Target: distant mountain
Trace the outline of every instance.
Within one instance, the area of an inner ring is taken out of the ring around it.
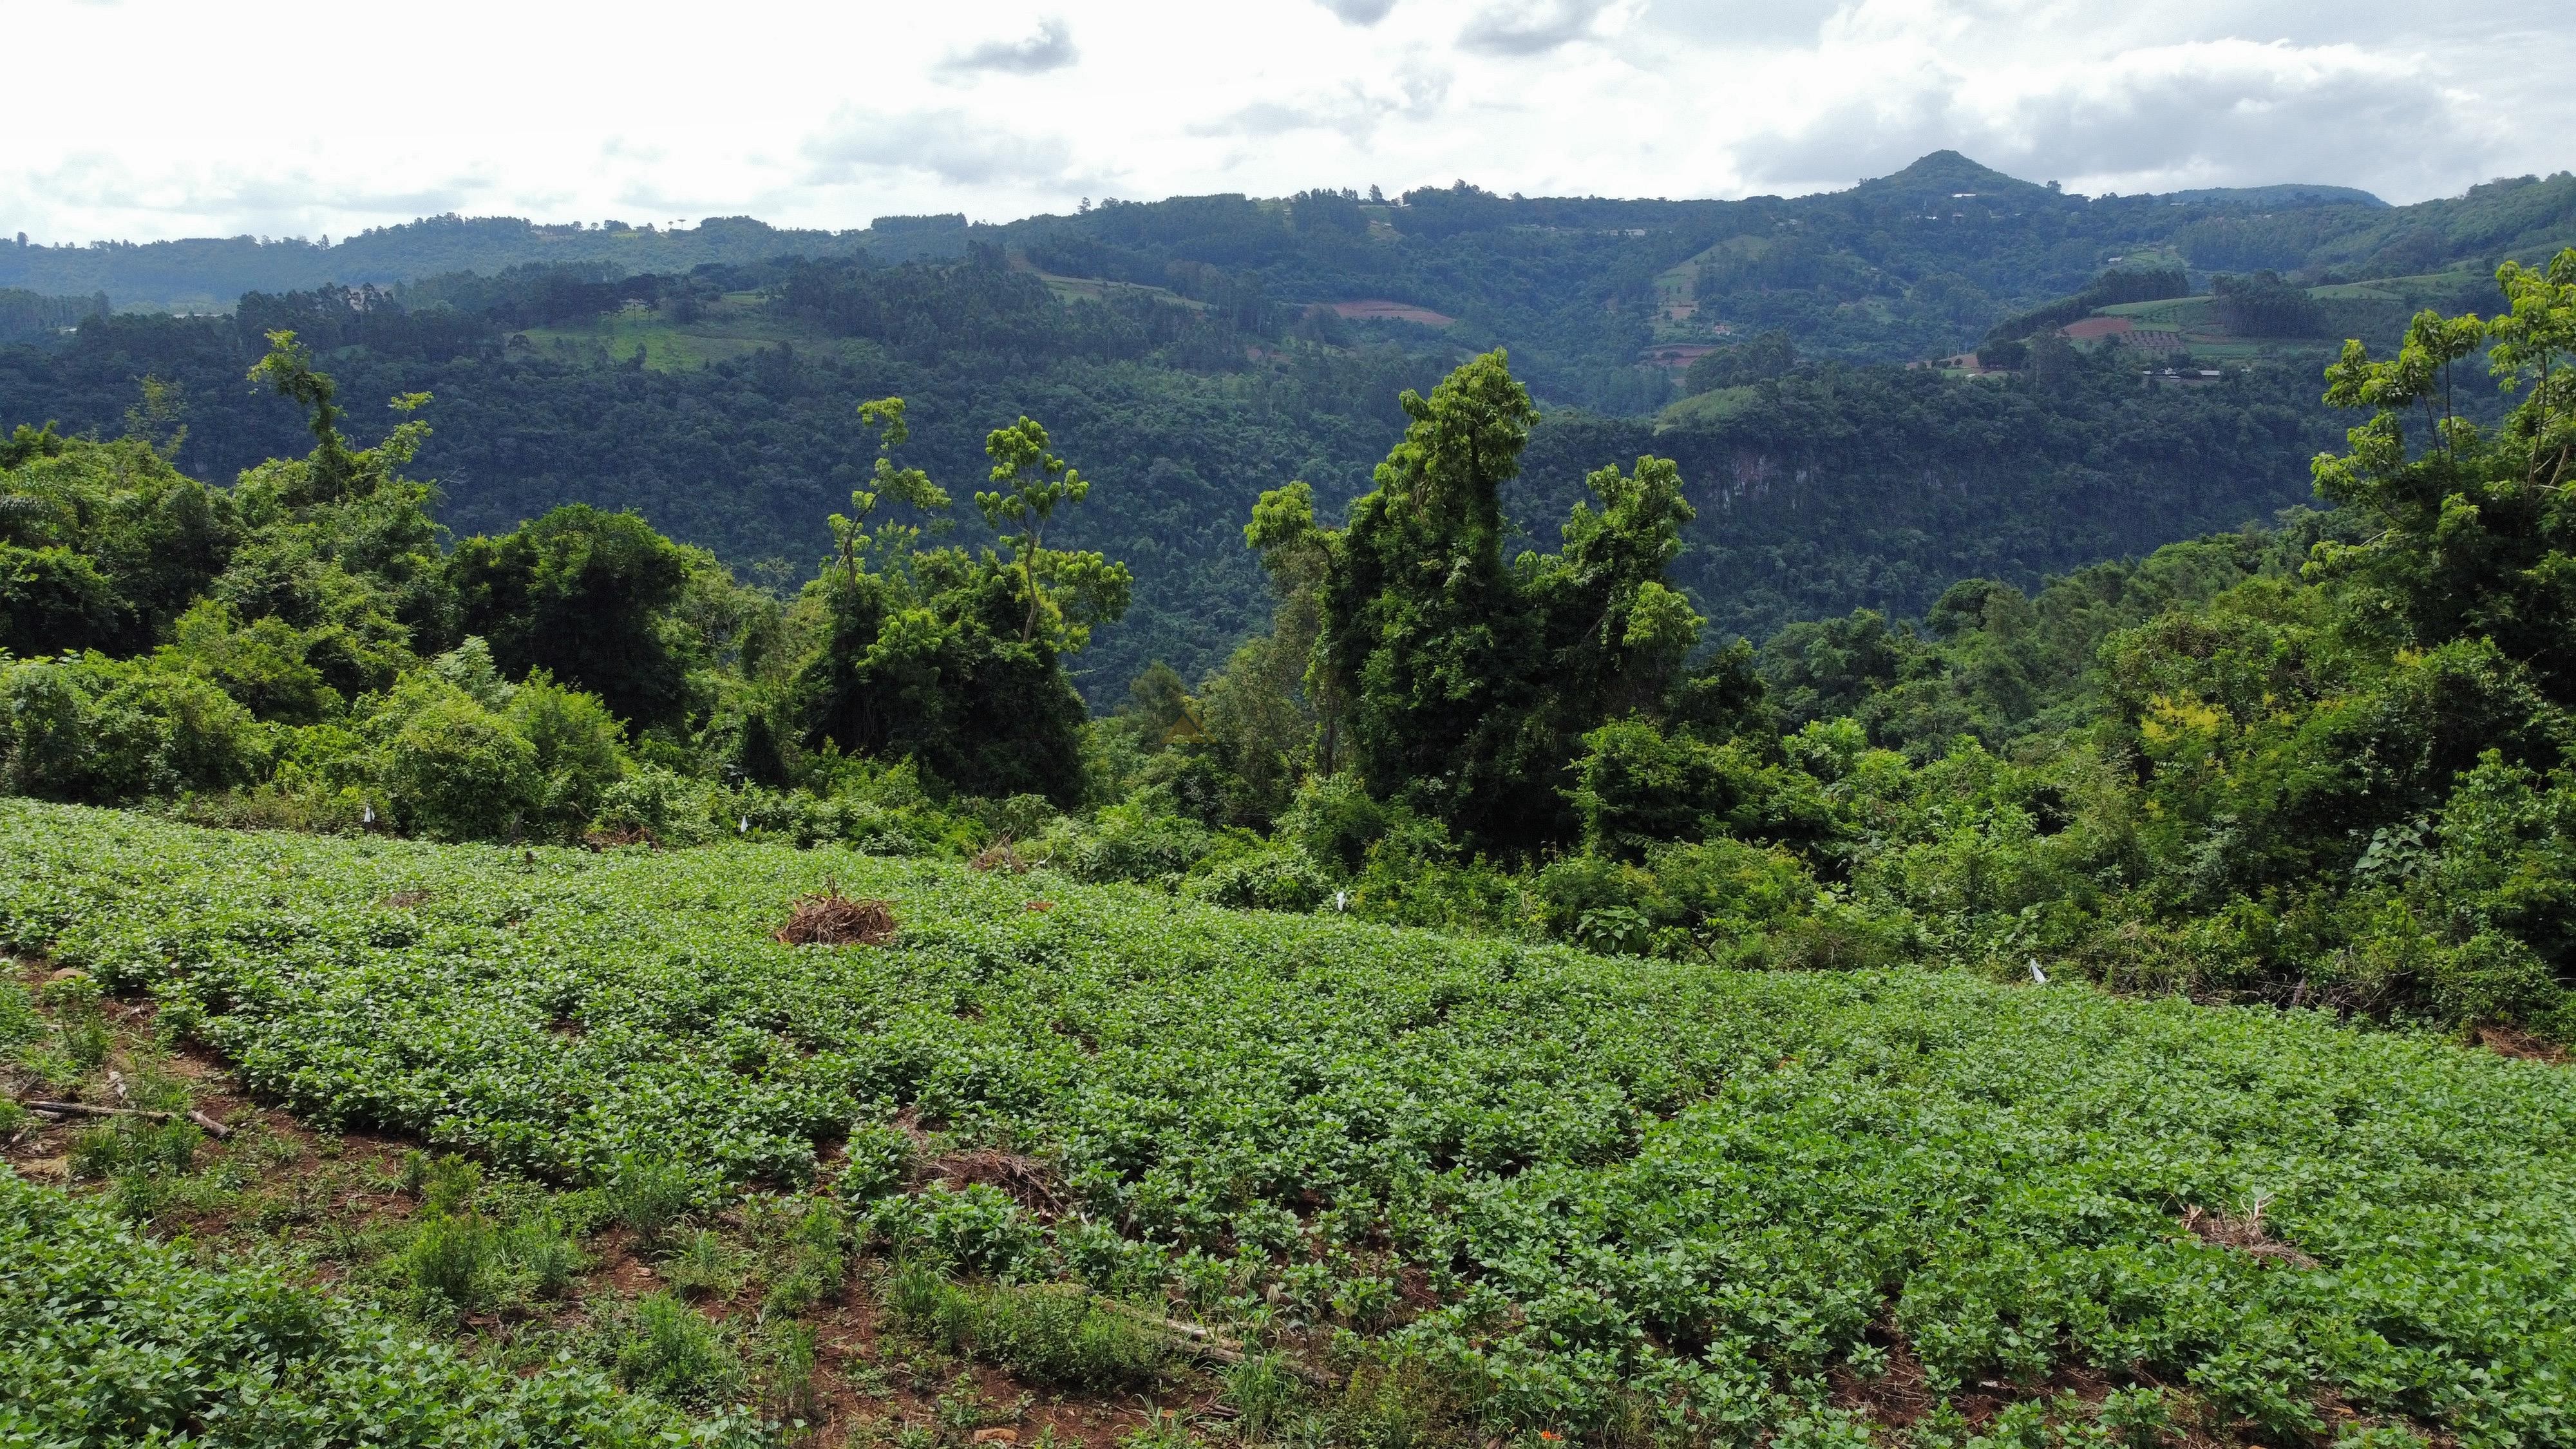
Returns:
[[[2194,189],[2162,194],[2161,199],[2171,202],[2233,206],[2258,209],[2337,205],[2351,205],[2386,209],[2389,204],[2368,191],[2349,187],[2303,184],[2278,184],[2254,187]]]
[[[0,247],[0,287],[84,298],[104,292],[118,309],[225,310],[244,292],[391,284],[534,264],[596,267],[603,276],[685,272],[703,265],[865,255],[880,263],[961,255],[971,240],[1049,251],[1053,269],[1089,276],[1145,265],[1152,275],[1123,278],[1163,286],[1173,264],[1259,272],[1273,296],[1345,301],[1393,281],[1385,256],[1339,243],[1370,239],[1434,245],[1489,231],[1597,232],[1616,241],[1499,279],[1501,285],[1561,294],[1524,300],[1582,305],[1564,293],[1643,284],[1636,268],[1660,271],[1728,239],[1790,231],[1855,264],[1810,282],[1804,262],[1763,280],[1760,290],[1813,290],[1832,304],[1905,300],[1925,274],[1957,272],[1991,296],[1993,316],[2074,290],[2109,257],[2164,244],[2198,272],[2259,268],[2423,271],[2576,241],[2576,177],[2521,178],[2481,184],[2461,197],[2396,208],[2360,189],[2301,183],[2097,199],[2057,192],[1944,149],[1849,190],[1794,198],[1693,201],[1501,196],[1469,186],[1422,189],[1384,206],[1327,191],[1271,200],[1232,196],[1187,197],[974,227],[961,215],[878,218],[863,230],[781,229],[749,217],[713,218],[683,229],[439,216],[326,242],[252,237]],[[1974,226],[1955,235],[1927,235],[1926,221],[1968,221]],[[1902,328],[1879,341],[1902,353],[1923,341]],[[1870,350],[1862,338],[1819,342],[1844,353]],[[1763,315],[1746,320],[1799,330],[1798,318]],[[1951,330],[1973,335],[1980,320],[1959,318]]]
[[[1849,194],[1860,197],[2007,198],[2034,202],[2053,199],[2067,200],[2080,204],[2083,198],[2066,198],[2053,189],[2009,176],[1950,149],[1930,153],[1892,175],[1863,182]]]

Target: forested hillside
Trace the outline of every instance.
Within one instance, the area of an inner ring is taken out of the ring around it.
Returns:
[[[505,530],[567,500],[630,509],[776,587],[806,575],[865,449],[852,409],[864,397],[906,395],[927,464],[972,468],[983,431],[1024,413],[1042,417],[1102,488],[1076,535],[1132,563],[1136,610],[1099,639],[1082,687],[1100,705],[1155,658],[1197,679],[1258,623],[1261,593],[1232,530],[1262,490],[1303,479],[1330,508],[1358,494],[1401,424],[1391,398],[1498,344],[1547,411],[1508,509],[1523,528],[1543,528],[1601,456],[1672,455],[1700,512],[1675,576],[1722,638],[1860,604],[1910,613],[1971,572],[2034,586],[2043,573],[2258,519],[2305,495],[2304,459],[2333,440],[2309,381],[2335,336],[2393,337],[2415,296],[2483,306],[2479,269],[2510,253],[2530,259],[2576,224],[2576,181],[2495,182],[2458,199],[2395,209],[2338,188],[2283,187],[2125,198],[2068,196],[1942,153],[1845,193],[1729,202],[1503,198],[1463,184],[1390,198],[1321,189],[1282,199],[1178,198],[980,227],[956,217],[880,218],[863,232],[792,232],[737,218],[678,230],[438,218],[341,240],[1,248],[0,318],[1,420],[118,435],[148,376],[183,469],[220,480],[292,445],[298,420],[239,380],[281,326],[321,348],[353,399],[433,393],[420,466],[439,486],[438,518],[457,534]],[[2134,348],[2055,353],[1979,390],[1884,369],[1985,342],[2001,361],[2033,326],[2080,318],[2132,278],[2169,275],[2188,292],[2217,270],[2298,270],[2300,286],[2338,293],[2285,335],[2248,342],[2196,312],[2173,334],[2226,377],[2206,390],[2140,390]],[[229,314],[178,319],[130,310],[144,304]],[[2359,279],[2432,274],[2432,291]]]
[[[1427,339],[1338,347],[1150,295],[1061,305],[1028,273],[967,264],[876,271],[823,266],[605,281],[551,272],[424,284],[409,302],[377,293],[254,294],[227,318],[97,317],[58,347],[0,350],[0,415],[117,436],[151,376],[183,470],[219,480],[292,447],[302,428],[291,406],[241,381],[272,329],[291,328],[323,350],[352,400],[430,392],[420,469],[439,484],[438,518],[458,534],[505,531],[563,501],[639,510],[673,537],[706,546],[774,587],[806,576],[867,449],[853,404],[890,393],[911,399],[918,456],[951,475],[975,466],[983,431],[1024,413],[1048,419],[1065,450],[1102,484],[1072,536],[1130,561],[1138,576],[1137,611],[1102,638],[1084,687],[1104,704],[1154,658],[1197,678],[1258,623],[1266,604],[1237,529],[1260,492],[1301,478],[1332,508],[1358,494],[1402,423],[1393,395],[1436,379],[1456,349]],[[1727,410],[1669,427],[1560,410],[1538,425],[1528,470],[1506,503],[1522,527],[1543,528],[1605,458],[1676,457],[1699,513],[1676,577],[1721,633],[1758,637],[1796,617],[1866,605],[1913,613],[1956,577],[1979,573],[2018,581],[2268,516],[2305,496],[2304,461],[2335,436],[2306,379],[2286,367],[2237,371],[2212,389],[2143,389],[2118,357],[2076,358],[2049,376],[1963,382],[1926,371],[1809,365],[1729,391]],[[736,349],[684,365],[684,349]]]

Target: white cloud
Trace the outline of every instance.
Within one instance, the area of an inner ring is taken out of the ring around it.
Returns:
[[[808,176],[822,182],[849,180],[858,171],[871,169],[921,172],[969,188],[992,183],[1043,183],[1066,178],[1071,165],[1070,149],[1060,137],[1023,135],[957,110],[881,113],[852,107],[837,113],[826,128],[806,139],[800,150],[813,164]]]
[[[382,7],[354,7],[317,29],[290,0],[124,0],[111,10],[58,2],[10,7],[12,47],[32,55],[115,55],[118,104],[101,106],[89,67],[20,66],[0,93],[0,229],[50,241],[238,233],[339,235],[441,209],[552,220],[755,214],[782,224],[847,227],[888,212],[963,211],[982,220],[1069,209],[1078,197],[1442,184],[1461,176],[1504,193],[1704,196],[1845,186],[1941,147],[2080,192],[2298,180],[2364,186],[2398,201],[2452,193],[2489,176],[2576,166],[2575,29],[2559,0],[2510,0],[2436,12],[2394,0],[2201,0],[2184,7],[2050,0],[1351,0],[1215,8],[1193,0],[967,0],[943,7],[848,7],[807,0],[750,0],[720,28],[673,0],[454,1],[427,30]],[[245,82],[345,68],[351,56],[394,54],[403,64],[368,69],[368,105],[301,128],[243,101]],[[539,72],[488,64],[493,36],[522,51],[568,58]]]
[[[1364,27],[1374,26],[1388,15],[1394,7],[1395,0],[1317,0],[1318,3],[1348,24]]]
[[[1590,36],[1596,23],[1610,7],[1610,0],[1494,0],[1472,14],[1460,32],[1460,45],[1468,50],[1515,56],[1541,54]]]
[[[1007,40],[986,40],[952,54],[940,63],[939,70],[949,73],[996,72],[1022,75],[1037,75],[1071,66],[1080,58],[1068,25],[1060,16],[1040,19],[1028,36]]]

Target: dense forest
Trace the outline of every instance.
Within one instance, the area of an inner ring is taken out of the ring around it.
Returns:
[[[271,330],[296,330],[356,397],[434,394],[419,465],[439,485],[438,519],[457,533],[505,531],[565,500],[643,512],[674,537],[707,548],[774,588],[803,576],[827,542],[820,526],[868,453],[853,407],[868,396],[905,395],[923,463],[953,473],[975,466],[983,428],[1024,413],[1045,418],[1102,489],[1072,536],[1129,561],[1139,579],[1135,612],[1103,636],[1084,693],[1105,705],[1144,664],[1160,658],[1196,679],[1259,622],[1261,586],[1233,532],[1260,491],[1304,480],[1333,508],[1357,496],[1402,425],[1394,394],[1428,384],[1463,355],[1454,344],[1411,338],[1337,344],[1299,334],[1301,320],[1247,293],[1228,307],[1142,292],[1061,304],[1032,275],[986,252],[952,264],[799,263],[617,278],[561,267],[437,279],[404,289],[249,295],[229,317],[92,316],[56,345],[0,349],[0,416],[108,437],[124,433],[146,377],[183,436],[173,458],[194,475],[224,479],[290,447],[301,428],[291,407],[240,382]],[[1862,605],[1913,613],[1955,577],[1981,573],[2032,586],[2045,573],[2266,517],[2304,496],[2304,460],[2335,435],[2309,384],[2287,367],[2235,369],[2215,388],[2144,389],[2116,355],[2072,355],[2044,374],[1968,384],[1927,371],[1799,361],[1712,394],[1728,407],[1666,425],[1560,410],[1542,420],[1507,511],[1525,521],[1560,513],[1599,459],[1657,452],[1677,459],[1699,511],[1675,578],[1720,632],[1758,637],[1796,617]],[[622,359],[590,341],[535,346],[529,334],[606,315],[675,330],[709,315],[793,332],[697,367],[652,367],[649,335]]]

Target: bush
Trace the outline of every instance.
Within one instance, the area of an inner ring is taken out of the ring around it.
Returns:
[[[0,779],[12,793],[87,803],[123,803],[158,795],[226,789],[256,779],[266,764],[265,734],[243,707],[206,680],[143,660],[112,661],[93,654],[77,659],[44,659],[0,664]]]
[[[374,775],[384,789],[395,820],[407,831],[447,840],[509,838],[540,822],[546,783],[533,746],[502,716],[493,713],[464,690],[432,673],[407,675],[367,722],[365,732],[375,744]]]
[[[0,651],[32,657],[105,646],[118,631],[125,608],[113,585],[85,555],[60,545],[31,549],[0,541]]]
[[[557,686],[540,670],[514,690],[505,714],[510,724],[528,742],[543,783],[535,814],[549,834],[568,835],[578,832],[599,809],[610,787],[623,777],[628,767],[622,729],[595,695]]]
[[[1219,857],[1188,882],[1183,892],[1193,898],[1236,909],[1259,909],[1295,913],[1312,912],[1331,896],[1331,887],[1318,865],[1296,846],[1272,844],[1245,853]]]

